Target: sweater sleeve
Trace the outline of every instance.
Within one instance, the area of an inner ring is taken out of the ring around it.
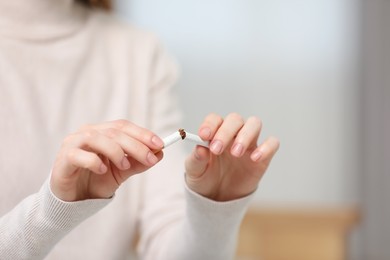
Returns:
[[[184,171],[185,151],[182,141],[164,149],[164,159],[147,173],[142,175],[143,180],[142,195],[139,218],[140,239],[138,245],[138,254],[142,260],[164,260],[201,259],[224,260],[233,259],[236,246],[237,232],[251,196],[246,197],[238,200],[226,202],[215,202],[196,194],[187,188],[184,179]],[[178,107],[178,102],[174,85],[177,70],[171,58],[157,45],[154,52],[152,68],[149,96],[149,122],[147,126],[157,133],[162,137],[168,135],[182,127]]]
[[[76,202],[65,202],[58,199],[51,191],[49,186],[49,181],[46,181],[37,194],[31,195],[23,200],[11,211],[0,218],[0,258],[8,260],[27,259],[42,259],[58,241],[81,222],[98,211],[111,201],[111,199],[104,199],[88,200]]]
[[[236,200],[224,202],[216,202],[201,196],[186,187],[185,192],[186,202],[187,206],[184,220],[170,236],[162,252],[161,259],[187,259],[192,260],[201,259],[224,260],[233,259],[235,254],[237,240],[237,236],[241,221],[246,211],[248,204],[253,196],[252,195]]]

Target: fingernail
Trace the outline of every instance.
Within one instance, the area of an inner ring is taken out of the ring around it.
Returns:
[[[130,168],[130,164],[127,158],[125,156],[122,160],[121,165],[123,169],[129,169]]]
[[[215,154],[220,154],[222,151],[223,145],[221,141],[217,140],[213,141],[210,147],[210,150]]]
[[[211,130],[209,128],[205,127],[206,128],[201,129],[200,133],[201,137],[206,138],[206,139],[210,138],[211,134]]]
[[[163,143],[161,139],[159,137],[155,136],[153,136],[151,140],[153,144],[157,146],[162,148],[163,147]]]
[[[236,143],[232,148],[232,154],[237,157],[240,157],[242,155],[243,149],[243,145],[239,143]]]
[[[105,173],[107,170],[107,169],[106,165],[102,163],[100,166],[99,170],[101,173]]]
[[[148,152],[147,157],[147,161],[152,165],[156,164],[158,162],[158,158],[151,152]]]
[[[257,161],[262,157],[263,153],[261,151],[257,150],[251,155],[252,162],[253,161]]]

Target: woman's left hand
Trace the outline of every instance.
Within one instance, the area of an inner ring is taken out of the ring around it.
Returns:
[[[224,119],[220,116],[215,114],[211,114],[206,117],[199,130],[199,135],[203,140],[210,141],[210,149],[200,146],[196,146],[191,155],[187,159],[185,164],[186,168],[186,182],[190,189],[210,199],[218,201],[225,201],[237,199],[248,195],[255,191],[262,176],[263,176],[279,146],[279,140],[274,137],[267,138],[262,144],[258,145],[257,143],[261,130],[262,123],[257,117],[250,117],[245,121],[239,114],[231,113]]]

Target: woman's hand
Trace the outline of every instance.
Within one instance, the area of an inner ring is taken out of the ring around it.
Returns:
[[[161,160],[163,156],[161,150],[163,146],[162,140],[156,135],[150,131],[125,120],[120,120],[94,125],[88,125],[83,127],[77,132],[66,137],[57,156],[52,172],[50,184],[53,192],[57,197],[65,201],[75,201],[94,198],[107,198],[111,197],[119,186],[128,178],[133,175],[144,171],[153,166]]]
[[[215,114],[211,114],[206,117],[199,130],[199,135],[203,140],[210,141],[210,149],[198,145],[186,161],[186,182],[190,189],[208,198],[218,201],[226,201],[241,198],[255,191],[259,182],[279,147],[279,143],[278,139],[271,137],[267,138],[263,144],[259,145],[257,143],[261,130],[261,121],[255,117],[251,117],[244,121],[240,115],[233,113],[228,115],[225,119]]]

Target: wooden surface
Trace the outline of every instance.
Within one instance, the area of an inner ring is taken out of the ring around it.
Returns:
[[[347,259],[347,250],[348,236],[352,228],[358,223],[359,217],[358,210],[354,208],[324,209],[271,209],[250,209],[246,215],[240,229],[239,241],[237,253],[237,259],[249,260],[253,259],[272,260],[343,260]]]

